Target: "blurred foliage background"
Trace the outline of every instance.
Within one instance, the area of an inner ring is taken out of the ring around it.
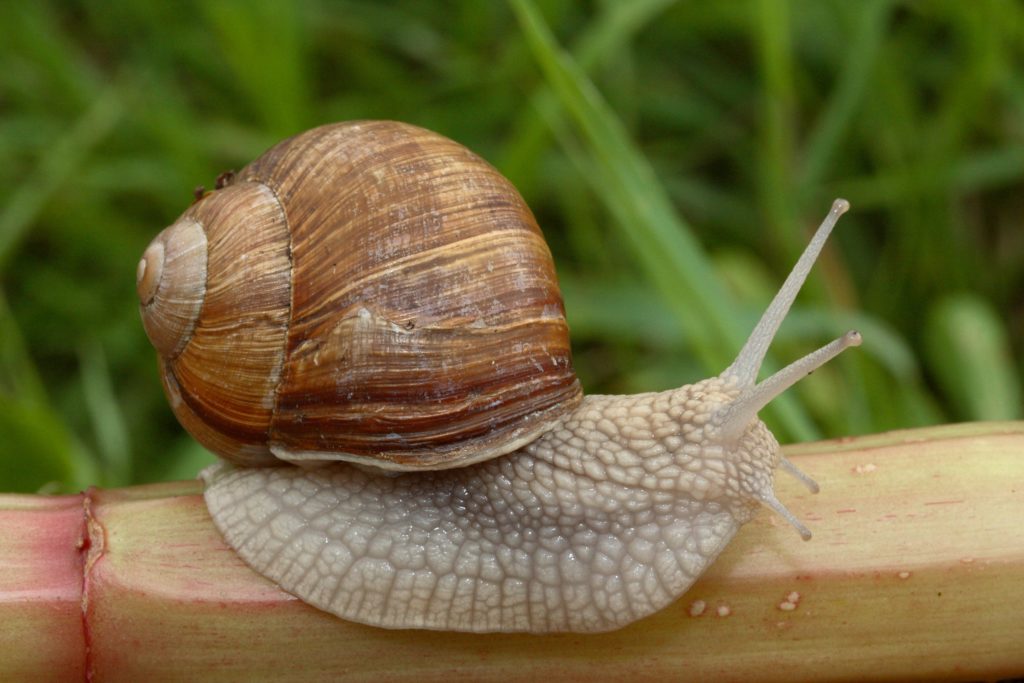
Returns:
[[[279,139],[320,123],[357,118],[397,118],[435,129],[474,149],[510,176],[533,207],[554,251],[572,326],[576,365],[588,392],[631,392],[666,388],[713,374],[727,365],[836,195],[853,203],[771,351],[775,368],[854,326],[864,333],[866,344],[829,365],[764,413],[782,442],[962,420],[1020,418],[1024,341],[1024,4],[1008,1],[703,0],[309,1],[250,0],[170,3],[40,1],[0,4],[0,490],[53,491],[191,476],[211,458],[178,427],[160,390],[154,354],[139,323],[133,280],[138,258],[151,237],[189,205],[196,185],[210,186],[221,171],[240,167]]]

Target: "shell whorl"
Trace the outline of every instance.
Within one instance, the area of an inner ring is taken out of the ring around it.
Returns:
[[[175,357],[187,344],[195,328],[206,292],[207,261],[207,241],[202,227],[190,218],[183,217],[155,237],[144,253],[137,267],[137,287],[143,324],[149,338],[162,357]]]
[[[289,237],[283,209],[270,189],[259,183],[241,182],[210,194],[191,207],[168,231],[176,235],[185,225],[202,252],[203,269],[201,286],[188,279],[185,284],[202,291],[193,326],[171,354],[154,341],[161,355],[161,373],[166,393],[180,422],[206,447],[243,465],[273,462],[267,443],[284,356],[290,305]],[[185,294],[192,290],[168,284],[164,298],[169,308],[192,300]],[[146,252],[150,263],[158,263],[160,235]],[[139,285],[141,301],[147,285],[144,272]],[[145,319],[152,304],[142,307]],[[165,258],[165,280],[169,260]]]

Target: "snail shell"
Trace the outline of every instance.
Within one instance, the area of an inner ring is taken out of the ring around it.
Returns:
[[[347,460],[400,470],[453,468],[505,454],[535,439],[578,405],[583,394],[572,367],[568,331],[551,255],[532,214],[514,187],[490,165],[462,146],[430,131],[398,122],[366,121],[323,126],[283,141],[234,175],[223,187],[204,196],[152,241],[138,266],[137,285],[144,328],[159,353],[162,381],[176,416],[198,441],[227,460],[242,464],[269,464],[276,460]]]

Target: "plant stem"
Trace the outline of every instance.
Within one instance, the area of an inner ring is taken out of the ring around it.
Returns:
[[[746,680],[859,679],[887,680],[1008,678],[1024,674],[1024,622],[1020,618],[1024,577],[1024,422],[956,425],[788,447],[785,454],[822,485],[815,497],[787,476],[777,478],[777,495],[815,534],[806,544],[767,511],[746,527],[693,589],[664,611],[619,631],[594,635],[481,635],[385,630],[345,622],[302,604],[247,568],[222,542],[206,513],[197,481],[85,492],[74,497],[0,495],[0,680],[201,680],[475,680],[664,680],[682,677]]]

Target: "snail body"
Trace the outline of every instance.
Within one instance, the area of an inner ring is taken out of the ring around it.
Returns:
[[[755,379],[769,344],[836,221],[849,206],[838,200],[734,363],[720,375],[670,391],[626,396],[583,395],[572,367],[563,307],[551,258],[529,209],[506,179],[472,153],[433,132],[394,122],[359,122],[321,127],[280,143],[200,201],[153,241],[140,263],[137,281],[146,331],[160,353],[164,387],[179,420],[198,440],[225,459],[203,472],[207,507],[227,542],[251,567],[307,602],[344,618],[378,626],[475,631],[589,632],[615,629],[658,610],[685,592],[761,505],[770,506],[809,539],[810,533],[773,496],[773,472],[779,464],[816,488],[788,462],[756,412],[803,376],[861,339],[852,331],[758,384]]]

